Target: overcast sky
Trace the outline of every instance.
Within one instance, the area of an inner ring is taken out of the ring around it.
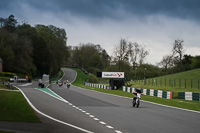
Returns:
[[[149,54],[145,61],[148,63],[155,64],[160,61],[164,55],[171,53],[173,43],[175,39],[179,39],[184,40],[184,44],[185,54],[189,54],[193,56],[200,55],[200,0],[0,0],[0,17],[6,18],[12,13],[21,25],[23,22],[27,22],[33,26],[37,24],[52,25],[66,30],[68,39],[67,45],[76,46],[82,43],[88,43],[99,44],[111,55],[112,55],[114,47],[119,44],[119,39],[124,38],[132,42],[136,42],[140,44],[145,45],[147,50],[149,50]]]

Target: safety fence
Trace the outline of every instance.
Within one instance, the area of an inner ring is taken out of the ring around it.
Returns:
[[[200,93],[188,92],[178,92],[178,98],[181,99],[195,101],[200,101]]]
[[[162,98],[171,99],[173,98],[173,92],[159,90],[147,89],[141,89],[141,92],[145,94],[144,95],[154,96]],[[135,89],[137,88],[132,88],[123,86],[122,89],[122,90],[126,92],[132,93],[137,90]]]
[[[141,89],[142,93],[144,93],[144,95],[147,95],[154,96],[162,98],[171,99],[173,98],[173,93],[168,91],[155,90],[151,89]],[[99,84],[89,83],[85,83],[85,87],[86,86],[98,88],[110,90],[111,89],[110,86],[103,85]],[[132,88],[123,86],[122,88],[122,92],[123,91],[127,92],[132,93],[134,92],[136,88]]]
[[[109,90],[110,88],[110,86],[103,85],[99,84],[89,83],[85,83],[85,86],[93,87],[98,88],[105,89]]]

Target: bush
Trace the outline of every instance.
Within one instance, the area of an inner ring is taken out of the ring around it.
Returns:
[[[0,81],[9,81],[11,79],[8,77],[0,77]]]
[[[90,74],[88,80],[89,83],[99,83],[98,80],[98,79],[94,74]]]
[[[2,72],[1,71],[0,76],[7,77],[12,77],[17,75],[15,73],[7,72]]]

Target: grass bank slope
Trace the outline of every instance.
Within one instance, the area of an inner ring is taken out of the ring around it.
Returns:
[[[169,91],[178,92],[200,92],[200,69],[195,69],[193,70],[187,71],[169,75],[158,77],[153,78],[149,79],[146,80],[146,85],[144,85],[144,81],[131,81],[132,86],[130,87],[137,88],[154,89]]]

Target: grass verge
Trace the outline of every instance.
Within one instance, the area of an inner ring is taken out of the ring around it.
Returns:
[[[29,105],[21,93],[21,92],[0,91],[0,121],[4,121],[21,122],[34,122],[32,123],[40,122],[39,118],[36,115],[34,111]]]
[[[0,84],[0,89],[7,89],[9,88],[5,85],[3,84]]]
[[[200,102],[194,101],[190,101],[179,99],[167,99],[161,98],[150,96],[144,95],[146,96],[142,96],[142,100],[156,103],[169,106],[183,108],[183,109],[187,109],[196,111],[200,111]],[[72,69],[75,70],[77,73],[77,77],[73,85],[83,88],[88,89],[105,93],[110,94],[132,98],[133,96],[133,94],[126,92],[124,92],[120,90],[106,90],[97,88],[89,87],[88,87],[83,84],[86,79],[87,79],[88,75],[84,74],[80,69]]]

